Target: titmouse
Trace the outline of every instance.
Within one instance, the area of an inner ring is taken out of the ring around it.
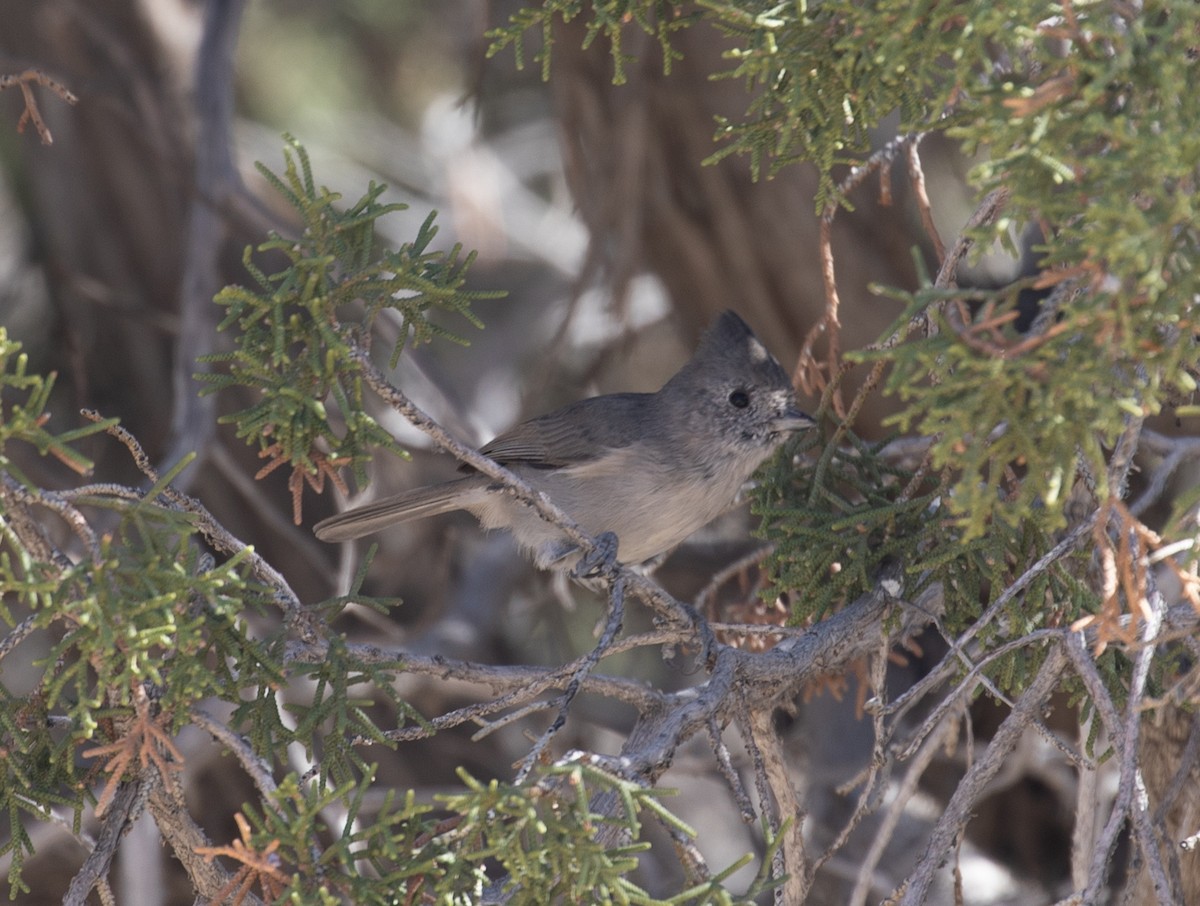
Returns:
[[[519,424],[498,436],[479,450],[542,491],[591,535],[615,534],[618,561],[637,565],[666,553],[731,506],[740,488],[791,432],[812,427],[815,421],[796,407],[793,389],[785,371],[739,316],[726,310],[705,333],[693,357],[656,393],[617,393],[589,398]],[[577,564],[579,552],[556,527],[483,475],[476,473],[460,479],[408,491],[323,520],[314,527],[317,537],[328,542],[349,540],[395,524],[460,509],[472,512],[486,529],[508,528],[542,568],[567,569]]]

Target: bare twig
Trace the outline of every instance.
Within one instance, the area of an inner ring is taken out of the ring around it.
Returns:
[[[973,247],[975,241],[970,232],[978,227],[991,222],[1007,204],[1010,194],[1008,189],[1003,187],[992,191],[984,199],[968,219],[955,244],[943,260],[935,281],[935,287],[944,288],[956,286],[956,276],[959,266]],[[917,317],[923,317],[927,326],[931,324],[926,313]]]
[[[93,564],[98,564],[102,558],[98,536],[82,514],[66,497],[49,491],[31,492],[6,474],[0,484],[0,499],[4,504],[3,518],[10,520],[24,542],[45,561],[53,562],[62,569],[69,569],[72,565],[69,559],[49,542],[40,526],[26,515],[29,506],[36,505],[49,509],[60,516],[83,545]]]
[[[142,794],[141,786],[149,781],[153,771],[144,771],[137,780],[121,784],[109,805],[94,847],[81,867],[72,879],[63,901],[64,906],[84,906],[91,890],[108,875],[120,841],[128,830],[134,817],[135,806]]]
[[[876,868],[881,861],[907,805],[917,790],[921,779],[939,751],[953,739],[965,714],[965,706],[961,702],[956,711],[944,713],[935,731],[928,735],[905,772],[904,776],[892,795],[890,805],[882,817],[869,849],[862,859],[857,880],[848,902],[849,906],[861,906],[871,894]]]
[[[710,720],[707,725],[708,734],[711,748],[716,758],[718,769],[730,789],[743,821],[748,824],[755,820],[756,814],[753,804],[739,774],[733,766],[728,748],[725,744],[721,730],[714,720]]]
[[[345,647],[351,655],[368,663],[399,663],[407,673],[488,685],[496,690],[524,692],[529,698],[564,682],[578,670],[587,655],[554,669],[519,665],[487,665],[458,660],[440,655],[429,657],[353,642]],[[660,706],[667,695],[635,680],[591,673],[584,680],[584,691],[623,702],[643,710]],[[293,642],[288,649],[286,660],[310,663],[319,662],[324,656],[324,646]],[[618,653],[629,648],[614,645],[610,653]],[[660,644],[655,637],[651,644]]]
[[[967,772],[959,784],[930,835],[926,848],[914,871],[894,896],[898,906],[918,906],[926,902],[930,886],[945,854],[951,851],[961,838],[974,806],[992,778],[999,772],[1006,758],[1059,683],[1061,671],[1067,661],[1062,644],[1052,646],[1038,672],[1016,703],[1008,717],[1002,722],[983,754]]]
[[[875,172],[883,173],[905,146],[919,137],[905,134],[890,141],[861,164],[852,168],[825,206],[819,224],[819,251],[826,304],[822,316],[809,330],[802,344],[792,380],[802,391],[822,393],[822,406],[828,400],[843,421],[852,421],[840,396],[840,382],[833,379],[841,370],[839,342],[840,324],[840,297],[837,287],[832,239],[833,222],[845,198]],[[818,365],[813,350],[821,336],[826,336],[827,348],[823,365]]]
[[[1160,499],[1166,488],[1168,482],[1183,463],[1188,460],[1200,457],[1200,438],[1186,437],[1169,438],[1156,432],[1143,430],[1139,439],[1141,445],[1164,456],[1163,461],[1148,471],[1150,480],[1148,485],[1138,498],[1130,504],[1129,509],[1134,516],[1138,516]]]
[[[559,708],[561,713],[565,713],[562,708],[566,698],[565,694],[561,694],[550,700],[531,702],[498,718],[485,720],[481,717],[471,718],[481,725],[481,729],[471,736],[471,742],[480,741],[493,733],[525,718],[533,714]]]
[[[1148,810],[1137,761],[1142,698],[1156,646],[1163,613],[1161,596],[1155,592],[1152,596],[1158,600],[1143,615],[1142,647],[1135,656],[1124,720],[1116,723],[1114,714],[1106,708],[1100,708],[1101,719],[1115,720],[1108,729],[1120,756],[1120,771],[1117,796],[1093,854],[1088,884],[1083,893],[1085,901],[1096,902],[1107,877],[1107,868],[1120,833],[1127,821],[1132,823],[1139,847],[1160,902],[1175,902],[1147,817]]]
[[[17,624],[13,629],[0,643],[0,661],[35,630],[37,614],[31,614]]]
[[[245,0],[214,0],[206,5],[204,30],[197,56],[194,86],[196,125],[195,162],[179,301],[180,321],[174,360],[172,419],[165,465],[170,467],[192,453],[204,456],[215,427],[215,396],[200,394],[193,376],[199,357],[212,349],[218,310],[212,299],[220,286],[218,259],[224,237],[223,209],[227,199],[242,189],[232,155],[232,138],[234,53]],[[179,484],[185,491],[196,470],[180,475]]]
[[[711,719],[721,724],[740,709],[761,709],[792,697],[806,684],[823,675],[845,669],[846,665],[876,651],[883,634],[883,618],[896,593],[890,571],[870,592],[801,635],[788,638],[767,652],[751,653],[720,645],[709,680],[695,687],[665,695],[656,707],[643,711],[622,750],[622,759],[632,774],[653,782],[670,765],[676,747],[695,733],[704,731]],[[906,609],[899,632],[912,632],[929,618],[923,613]]]
[[[793,786],[773,719],[774,708],[756,708],[750,710],[742,726],[755,763],[756,776],[761,775],[764,788],[759,790],[763,810],[768,814],[772,833],[779,833],[781,824],[790,820],[785,830],[783,844],[777,851],[783,861],[777,876],[786,874],[786,879],[776,891],[776,901],[782,904],[803,903],[812,882],[812,869],[808,862],[803,832],[805,812]]]
[[[223,723],[198,706],[192,708],[190,714],[193,723],[208,732],[231,752],[238,760],[261,794],[263,804],[268,803],[277,789],[269,764],[255,753],[246,739],[233,731]]]
[[[1095,763],[1088,763],[1080,766],[1072,836],[1071,867],[1072,883],[1075,889],[1082,889],[1087,883],[1087,869],[1099,829],[1100,769]],[[1080,722],[1079,731],[1080,751],[1084,751],[1091,733],[1095,717],[1095,709],[1089,709],[1086,719]],[[1086,658],[1087,654],[1077,639],[1068,639],[1065,644],[1073,665],[1079,656]]]
[[[890,772],[891,760],[886,750],[887,735],[884,730],[884,711],[881,700],[885,690],[884,680],[886,675],[887,653],[890,646],[885,638],[880,640],[881,649],[872,660],[871,669],[872,698],[864,705],[872,717],[873,739],[871,756],[867,767],[836,790],[841,795],[847,795],[857,787],[862,786],[863,790],[853,811],[835,838],[815,860],[811,868],[814,875],[837,855],[864,819],[878,807],[881,793],[888,781]]]
[[[580,690],[625,702],[643,710],[658,707],[666,695],[633,680],[596,675],[583,670],[592,653],[557,668],[483,665],[440,656],[425,657],[370,645],[352,644],[347,646],[348,653],[369,663],[402,663],[404,672],[476,683],[508,692],[498,698],[466,706],[429,720],[424,726],[407,727],[386,731],[383,735],[395,742],[428,737],[441,730],[478,720],[485,716],[523,705],[550,689],[568,687],[572,677],[582,674]],[[324,658],[325,646],[294,642],[289,645],[286,660],[295,663],[317,663]],[[355,744],[373,744],[375,739],[360,737],[351,741]],[[553,706],[554,701],[535,706],[531,711],[541,711]]]
[[[211,842],[189,812],[177,777],[173,774],[163,777],[156,773],[150,785],[150,793],[147,804],[166,843],[183,866],[199,896],[207,900],[215,899],[232,877],[216,860],[206,860],[199,850],[212,846]],[[248,892],[242,899],[243,906],[262,906],[262,900]]]
[[[958,662],[970,664],[964,652],[968,643],[995,618],[1000,611],[1028,587],[1030,583],[1058,561],[1072,552],[1088,538],[1098,515],[1093,512],[1090,517],[1074,528],[1051,549],[1001,592],[978,619],[954,641],[949,650],[936,667],[899,697],[889,707],[889,711],[896,714],[903,714],[933,689],[958,671]]]
[[[26,125],[32,123],[44,145],[53,144],[52,134],[43,119],[31,88],[31,84],[37,84],[50,89],[68,104],[75,105],[79,99],[63,85],[37,69],[28,69],[20,73],[0,76],[0,91],[15,85],[21,90],[25,107],[17,123],[17,133],[23,132]]]
[[[610,650],[622,626],[624,618],[624,579],[618,575],[610,585],[608,614],[605,627],[600,639],[572,674],[563,693],[558,715],[548,728],[543,732],[534,745],[522,760],[522,765],[516,777],[517,784],[523,782],[538,762],[549,743],[566,723],[569,709],[587,677],[598,663]]]
[[[698,612],[711,619],[714,614],[710,611],[709,602],[723,585],[732,578],[755,566],[759,566],[774,550],[774,546],[768,544],[755,549],[724,567],[712,576],[701,591],[696,595],[694,605]],[[780,627],[768,627],[775,631],[779,631]]]
[[[945,258],[946,250],[934,221],[931,203],[928,196],[923,168],[921,164],[919,150],[920,143],[924,135],[917,132],[905,146],[907,165],[923,227],[932,244],[939,263]]]
[[[937,705],[913,733],[905,746],[898,751],[897,756],[902,760],[907,760],[928,735],[940,725],[948,712],[960,706],[962,702],[968,700],[984,678],[981,673],[989,664],[1019,649],[1061,636],[1061,630],[1038,630],[994,648],[976,662],[970,664],[964,654],[963,661],[969,664],[969,669],[954,688]],[[888,709],[902,715],[908,708]]]

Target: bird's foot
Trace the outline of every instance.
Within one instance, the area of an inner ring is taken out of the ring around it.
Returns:
[[[596,537],[596,546],[580,558],[572,571],[574,577],[582,579],[595,578],[613,570],[617,563],[617,556],[619,541],[616,534],[610,531],[602,533]]]

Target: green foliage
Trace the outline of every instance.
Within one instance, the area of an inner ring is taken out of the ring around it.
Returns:
[[[541,768],[528,786],[481,782],[460,770],[464,791],[437,797],[437,807],[418,803],[411,791],[400,798],[389,792],[379,805],[366,805],[374,774],[321,791],[289,774],[260,808],[248,806],[242,847],[214,847],[208,853],[230,855],[277,881],[280,901],[300,904],[434,902],[448,906],[476,904],[491,884],[502,886],[513,904],[579,903],[642,906],[731,906],[753,900],[734,898],[720,883],[743,863],[666,901],[652,897],[627,879],[648,843],[631,842],[605,847],[595,841],[600,824],[616,825],[626,840],[638,841],[647,816],[689,837],[695,835],[657,802],[663,791],[648,790],[590,765],[578,763]],[[622,803],[615,818],[594,811],[596,798],[609,796]],[[329,815],[342,816],[339,826],[329,826]],[[748,897],[765,888],[759,880]]]
[[[735,47],[727,53],[733,67],[720,75],[745,81],[749,106],[742,121],[719,118],[717,136],[724,144],[713,160],[735,153],[748,155],[755,174],[772,174],[787,165],[804,160],[817,165],[822,181],[816,199],[818,210],[834,195],[833,166],[859,163],[871,150],[872,134],[886,117],[898,112],[901,131],[922,131],[937,127],[956,98],[977,78],[992,53],[1005,53],[1019,40],[1011,22],[1049,15],[1050,3],[1019,2],[999,8],[983,3],[955,4],[893,0],[864,4],[849,0],[816,4],[705,0],[718,26],[734,39]],[[988,28],[1002,15],[1007,18],[1003,29]]]
[[[374,781],[373,773],[367,773],[358,784],[352,781],[322,790],[289,774],[260,808],[248,806],[243,810],[249,830],[242,842],[250,854],[264,856],[281,890],[280,901],[302,904],[329,904],[348,902],[363,904],[391,904],[405,901],[406,892],[443,892],[442,904],[466,904],[476,901],[485,880],[479,865],[454,859],[453,839],[437,833],[431,806],[418,803],[411,791],[399,801],[392,791],[365,815],[364,800]],[[330,814],[345,816],[340,826],[330,827],[327,819]],[[242,854],[248,865],[255,860]],[[217,849],[232,856],[228,848]]]
[[[799,597],[793,604],[793,619],[819,618],[872,586],[875,574],[886,559],[911,555],[918,546],[918,535],[933,523],[928,512],[935,506],[933,489],[926,488],[914,497],[900,498],[913,476],[882,461],[878,454],[883,444],[867,444],[848,432],[853,451],[830,444],[817,457],[803,456],[793,465],[794,453],[815,452],[816,436],[802,438],[794,451],[791,446],[760,472],[760,487],[753,504],[754,513],[764,517],[758,532],[775,543],[770,569],[780,586],[796,590]]]
[[[947,317],[944,309],[935,317],[936,331],[887,351],[852,353],[847,358],[861,362],[886,361],[893,365],[886,389],[911,404],[889,420],[905,431],[913,430],[933,438],[931,453],[935,468],[959,476],[946,502],[969,540],[983,536],[996,518],[1015,529],[1036,507],[1039,521],[1046,529],[1060,528],[1065,522],[1064,506],[1078,467],[1096,476],[1098,495],[1106,497],[1104,448],[1113,444],[1130,416],[1144,414],[1139,401],[1149,395],[1144,373],[1133,360],[1119,361],[1116,349],[1100,349],[1078,333],[1058,332],[1014,355],[1006,354],[1004,344],[1015,347],[1023,341],[1008,324],[999,330],[999,341],[984,342],[976,329],[992,318],[986,306],[964,323]],[[931,290],[914,295],[898,326],[945,294]],[[966,310],[957,306],[953,310],[957,316]]]
[[[520,880],[522,902],[548,903],[564,896],[568,902],[583,902],[585,897],[596,903],[629,903],[632,895],[647,899],[623,876],[636,867],[636,853],[646,850],[647,844],[631,845],[607,851],[595,840],[599,826],[610,821],[591,810],[589,782],[604,778],[604,786],[617,789],[634,809],[621,817],[632,839],[636,839],[638,798],[644,806],[654,794],[592,769],[574,766],[563,782],[538,789],[538,795],[494,781],[484,784],[461,772],[467,791],[442,798],[448,809],[465,817],[474,830],[467,832],[460,857],[476,865],[493,858]]]
[[[0,685],[0,750],[5,754],[0,760],[0,806],[11,832],[8,839],[0,843],[0,856],[12,856],[9,874],[10,898],[15,899],[19,892],[30,892],[20,877],[25,858],[34,853],[34,845],[23,820],[26,816],[35,821],[53,821],[55,809],[65,809],[73,813],[73,824],[77,827],[81,824],[84,802],[83,787],[76,770],[74,740],[56,728],[40,696],[16,696],[4,685]]]
[[[103,723],[129,711],[134,688],[156,687],[159,707],[181,725],[190,702],[222,691],[226,675],[220,658],[209,664],[216,635],[235,622],[239,613],[254,608],[259,588],[247,579],[244,558],[236,555],[218,566],[195,545],[191,518],[171,508],[96,495],[80,495],[75,502],[116,506],[121,514],[114,528],[100,536],[83,531],[91,550],[76,563],[45,555],[45,547],[30,548],[14,528],[11,515],[0,508],[0,621],[19,629],[3,648],[6,655],[19,640],[32,636],[46,646],[40,682],[20,694],[5,684],[0,686],[0,804],[12,831],[0,854],[12,853],[11,893],[23,890],[19,870],[33,846],[21,816],[48,821],[52,806],[73,811],[77,823],[88,798],[88,784],[78,775],[78,752]],[[0,472],[26,484],[30,503],[41,500],[59,507],[64,500],[45,498],[19,471],[11,456],[13,441],[26,442],[82,473],[92,464],[69,444],[115,423],[107,419],[57,435],[47,432],[45,407],[54,381],[26,373],[26,358],[0,327],[0,388],[6,396],[0,423]]]
[[[1180,86],[1196,84],[1195,33],[1200,24],[1200,12],[1194,5],[1157,2],[1123,13],[1100,6],[1082,8],[1078,30],[1065,23],[1027,31],[1028,40],[1005,78],[984,81],[973,90],[974,104],[950,133],[963,141],[967,153],[990,152],[973,173],[980,187],[1007,186],[1019,211],[1037,211],[1056,228],[1054,240],[1047,249],[1047,263],[1078,265],[1090,260],[1121,283],[1100,296],[1104,303],[1124,307],[1122,322],[1153,312],[1164,295],[1175,295],[1180,279],[1194,280],[1187,255],[1195,252],[1196,234],[1193,197],[1200,143],[1193,127],[1200,112],[1200,99]],[[1069,53],[1062,53],[1054,38],[1074,37]]]
[[[330,782],[340,785],[362,776],[371,769],[358,751],[363,742],[391,745],[370,713],[386,714],[389,724],[402,725],[406,718],[420,724],[425,723],[419,712],[402,699],[396,688],[396,673],[403,665],[397,661],[382,663],[348,649],[342,637],[332,634],[320,660],[297,659],[291,673],[309,686],[305,702],[290,701],[283,707],[291,716],[290,726],[279,720],[279,713],[274,707],[261,711],[268,723],[257,723],[251,738],[257,751],[266,755],[285,744],[294,743],[303,747],[308,757],[321,759],[322,771],[316,781],[322,786]],[[242,708],[248,720],[254,720],[260,709],[257,705]]]
[[[616,825],[628,841],[639,841],[646,814],[689,838],[696,834],[667,811],[658,801],[665,791],[644,788],[586,763],[577,763],[543,768],[533,787],[516,787],[494,781],[484,784],[459,771],[466,786],[465,792],[440,797],[442,805],[464,821],[457,831],[463,838],[455,858],[476,866],[495,859],[511,877],[506,889],[514,892],[514,903],[537,904],[558,902],[600,904],[731,904],[739,901],[721,887],[719,882],[739,866],[733,866],[720,877],[665,902],[652,898],[625,877],[636,868],[638,854],[649,849],[648,842],[631,842],[606,849],[597,842],[596,835],[602,824]],[[612,817],[594,810],[596,800],[614,795],[622,805]]]
[[[259,164],[258,169],[300,215],[304,229],[298,238],[273,237],[256,249],[261,255],[282,255],[286,266],[268,274],[257,267],[248,248],[244,260],[256,287],[227,286],[215,300],[228,309],[220,328],[238,327],[235,352],[206,356],[204,361],[226,365],[228,371],[196,375],[210,385],[205,392],[247,387],[257,398],[253,405],[220,419],[237,425],[237,436],[258,442],[276,463],[287,462],[300,473],[321,480],[331,472],[330,461],[351,467],[361,482],[375,446],[403,455],[392,437],[365,411],[363,387],[350,351],[355,339],[368,343],[374,324],[383,315],[397,318],[398,339],[389,356],[393,368],[407,342],[424,343],[437,336],[464,342],[427,318],[434,308],[454,312],[481,327],[469,306],[475,300],[496,295],[463,290],[472,255],[462,256],[458,245],[447,253],[428,249],[436,233],[431,213],[413,241],[394,251],[377,249],[374,224],[382,217],[405,206],[378,202],[386,186],[373,184],[359,201],[344,210],[336,206],[341,196],[315,183],[306,151],[289,136],[282,177]],[[324,402],[332,398],[344,423],[335,426]]]
[[[1007,79],[988,82],[976,91],[977,106],[952,131],[970,153],[989,151],[972,175],[981,188],[1006,187],[1016,215],[1028,213],[1054,226],[1043,252],[1043,266],[1076,275],[1083,290],[1063,307],[1053,340],[999,366],[960,349],[954,357],[978,377],[982,366],[994,371],[1010,402],[1029,394],[1022,421],[1030,437],[1021,446],[1043,460],[1040,471],[1071,473],[1068,445],[1073,433],[1084,458],[1095,462],[1099,444],[1111,442],[1123,414],[1156,415],[1169,397],[1194,393],[1200,357],[1194,302],[1200,287],[1194,264],[1200,249],[1194,205],[1196,179],[1200,172],[1200,144],[1193,126],[1200,114],[1200,95],[1180,86],[1196,84],[1195,35],[1200,25],[1200,8],[1190,4],[1151,3],[1135,14],[1085,8],[1071,53],[1059,53],[1045,28]],[[1029,423],[1042,401],[1063,424]],[[919,398],[914,408],[923,417],[938,406]],[[989,240],[1009,225],[1001,222],[979,238]],[[1050,440],[1057,463],[1038,452]],[[1040,482],[1044,498],[1050,484]]]
[[[0,324],[0,469],[15,476],[25,485],[32,487],[32,483],[23,474],[6,450],[10,442],[19,441],[32,445],[42,455],[51,454],[79,474],[89,473],[92,468],[91,460],[69,445],[82,438],[105,429],[112,421],[95,424],[56,434],[48,432],[45,426],[50,417],[46,410],[56,375],[43,376],[27,373],[28,358],[21,350],[22,344],[9,338],[7,330]]]
[[[664,72],[670,73],[672,61],[682,58],[670,42],[672,33],[696,20],[696,14],[684,14],[683,4],[675,0],[593,0],[589,4],[590,18],[584,23],[585,35],[582,46],[586,49],[591,46],[597,37],[603,35],[609,43],[614,69],[614,84],[624,84],[626,80],[625,66],[635,58],[623,52],[623,31],[631,25],[657,40],[663,57]],[[490,30],[486,36],[491,42],[486,54],[490,57],[511,46],[514,52],[517,68],[525,68],[524,34],[530,30],[540,30],[541,45],[532,59],[541,66],[542,79],[550,78],[551,52],[554,41],[554,21],[557,16],[565,23],[572,21],[584,11],[583,0],[549,0],[538,7],[524,8],[511,15],[507,26]]]
[[[51,507],[67,517],[82,548],[80,557],[70,560],[41,541],[32,544],[11,513],[0,507],[0,618],[12,630],[0,648],[2,656],[27,643],[35,654],[33,685],[0,684],[0,805],[11,829],[0,854],[11,854],[10,882],[13,895],[25,890],[20,871],[33,846],[25,821],[53,821],[52,808],[73,811],[77,825],[98,778],[111,771],[106,791],[156,746],[156,731],[170,735],[192,720],[194,706],[221,700],[233,709],[232,727],[248,731],[253,750],[269,764],[292,743],[301,742],[312,756],[319,749],[323,770],[313,787],[318,793],[331,783],[344,786],[370,773],[355,747],[355,736],[384,741],[353,691],[369,683],[372,694],[394,714],[416,716],[396,693],[392,665],[349,654],[339,636],[329,637],[319,663],[294,658],[286,646],[292,629],[281,608],[289,606],[279,588],[262,583],[263,570],[249,547],[235,548],[219,561],[201,543],[216,536],[208,516],[167,491],[167,474],[145,495],[120,486],[98,485],[52,496],[35,488],[8,500]],[[53,436],[43,431],[40,417],[50,382],[24,374],[24,358],[13,360],[14,344],[4,343],[5,362],[18,362],[15,375],[4,374],[6,387],[29,391],[25,401],[12,403],[0,428],[0,465],[12,472],[8,441],[29,441],[73,464],[84,461],[64,444],[88,431]],[[94,532],[83,511],[98,511],[106,531]],[[321,608],[331,619],[347,601],[339,598]],[[294,719],[284,721],[280,708],[287,706]],[[138,737],[128,729],[142,719]],[[81,761],[81,753],[91,750],[90,762]],[[147,729],[147,719],[163,729]]]
[[[133,689],[148,684],[161,690],[160,707],[181,723],[191,702],[223,692],[227,676],[207,663],[215,642],[213,630],[223,631],[243,613],[259,610],[270,597],[245,577],[244,555],[233,556],[217,566],[199,550],[186,517],[165,508],[145,504],[126,510],[115,532],[101,536],[96,557],[82,560],[58,578],[57,586],[31,596],[15,574],[0,572],[2,586],[23,596],[37,615],[36,624],[41,629],[61,621],[70,628],[50,650],[57,669],[44,690],[46,707],[65,711],[81,738],[92,738],[102,709],[129,707]]]
[[[887,442],[868,443],[847,431],[842,445],[827,444],[816,457],[793,458],[791,448],[762,470],[753,510],[764,518],[759,531],[775,545],[767,566],[777,586],[790,590],[793,624],[817,619],[873,589],[880,569],[891,560],[904,564],[906,597],[913,598],[931,581],[943,584],[946,607],[942,625],[953,634],[968,625],[1033,562],[1052,547],[1054,540],[1036,519],[989,522],[986,531],[971,537],[957,513],[945,486],[893,465],[886,453]],[[1071,576],[1069,559],[1044,572],[1005,611],[1010,632],[1017,636],[1045,626],[1070,624],[1095,601],[1094,594]],[[1014,660],[996,662],[988,672],[1012,689],[1028,671],[1011,671]],[[800,444],[816,444],[814,438],[801,440]]]
[[[1200,113],[1197,93],[1179,90],[1195,80],[1194,36],[1200,13],[1193,5],[1159,2],[1121,12],[1100,4],[1079,6],[1064,22],[1061,3],[1027,0],[999,5],[981,0],[955,4],[890,0],[868,4],[845,0],[814,4],[751,0],[703,0],[704,18],[724,31],[735,44],[726,54],[731,68],[713,75],[745,80],[748,111],[741,120],[719,120],[720,156],[747,153],[755,173],[772,173],[798,160],[817,164],[822,180],[817,209],[834,194],[833,166],[860,163],[872,147],[872,134],[888,116],[899,114],[899,132],[949,129],[970,154],[986,149],[993,153],[975,172],[979,184],[1008,186],[1021,210],[1038,211],[1060,229],[1093,199],[1127,199],[1139,192],[1139,204],[1104,205],[1105,224],[1090,223],[1088,236],[1098,229],[1115,241],[1106,261],[1121,260],[1143,274],[1172,255],[1147,256],[1145,239],[1164,249],[1195,242],[1177,233],[1195,231],[1190,202],[1199,142],[1192,127]],[[671,31],[700,20],[658,0],[590,3],[585,43],[604,33],[618,61],[622,22],[657,35],[669,64]],[[492,33],[492,53],[513,44],[521,61],[521,38],[530,27],[543,29],[543,46],[537,57],[548,78],[553,16],[569,21],[585,11],[579,0],[547,0],[513,15],[509,25]]]
[[[237,703],[240,689],[274,680],[266,648],[249,633],[244,615],[266,609],[273,596],[250,578],[246,551],[218,564],[197,545],[191,518],[170,507],[95,494],[80,497],[79,502],[118,509],[116,528],[94,539],[92,552],[74,564],[40,559],[9,526],[3,530],[4,550],[0,552],[0,594],[4,594],[3,622],[46,643],[39,680],[33,689],[18,695],[7,684],[0,688],[0,748],[5,754],[0,782],[0,809],[7,812],[14,835],[5,845],[15,853],[10,878],[15,892],[24,854],[33,850],[19,814],[46,821],[50,805],[66,807],[78,816],[89,799],[89,783],[77,775],[79,754],[93,740],[110,741],[111,728],[134,715],[134,694],[149,692],[162,719],[174,730],[187,723],[192,704],[212,697]]]

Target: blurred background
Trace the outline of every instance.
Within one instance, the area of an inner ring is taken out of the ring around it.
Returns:
[[[234,400],[195,401],[194,356],[227,347],[214,306],[197,305],[227,283],[243,282],[242,249],[295,224],[252,164],[281,168],[284,131],[297,137],[311,155],[317,180],[355,200],[374,179],[410,209],[383,222],[390,244],[408,242],[432,209],[438,211],[436,247],[477,250],[470,287],[508,293],[475,307],[487,330],[447,321],[471,346],[437,342],[405,356],[393,380],[458,436],[478,444],[521,419],[596,392],[655,389],[685,360],[700,332],[722,308],[738,310],[789,369],[826,303],[817,256],[816,172],[800,164],[756,182],[745,158],[700,165],[713,152],[714,116],[741,117],[748,99],[740,81],[709,79],[728,44],[702,26],[676,34],[681,58],[665,77],[657,43],[631,27],[627,33],[628,84],[613,86],[613,63],[602,39],[584,51],[582,27],[559,27],[549,81],[531,60],[541,36],[529,33],[524,70],[508,49],[489,59],[485,34],[521,7],[512,1],[260,0],[246,5],[182,0],[0,0],[0,73],[41,68],[80,97],[74,108],[35,88],[55,143],[44,147],[32,128],[19,135],[20,91],[0,94],[0,321],[24,344],[34,371],[59,373],[53,412],[59,431],[76,424],[83,406],[120,419],[163,467],[191,448],[201,454],[179,483],[281,570],[306,603],[344,591],[366,545],[321,545],[309,526],[345,502],[305,492],[303,525],[293,525],[284,469],[257,483],[258,454],[214,421]],[[337,623],[351,637],[493,663],[558,663],[590,649],[600,600],[530,570],[504,536],[483,536],[469,517],[444,517],[384,533],[365,590],[404,599],[388,616],[353,607]],[[898,303],[871,293],[872,283],[915,287],[919,267],[936,267],[905,178],[897,177],[885,198],[878,180],[868,180],[833,226],[845,350],[871,343],[898,314]],[[1041,902],[1065,872],[1066,819],[1052,778],[1013,777],[999,821],[978,820],[966,860],[980,902]],[[839,825],[850,805],[832,790],[864,767],[871,727],[856,717],[852,679],[796,703],[787,737],[797,786],[808,798],[815,839]],[[455,783],[454,764],[480,777],[506,777],[529,743],[517,726],[473,744],[468,730],[373,753],[382,784],[417,790],[424,799]],[[683,752],[664,784],[682,790],[671,806],[697,827],[710,864],[720,867],[759,845],[758,828],[744,826],[702,740],[694,758]],[[216,842],[237,836],[231,815],[252,791],[198,730],[181,739],[197,815]],[[688,597],[751,546],[746,513],[734,513],[677,552],[658,574],[670,591]],[[159,858],[152,825],[138,829],[122,852],[124,903],[191,902],[189,890]],[[936,137],[921,146],[930,195],[942,235],[951,240],[974,205],[962,178],[968,164]],[[380,457],[369,496],[446,478],[456,466],[393,415],[376,413],[414,454],[411,463]],[[26,902],[57,902],[82,854],[67,835],[48,834],[26,875],[37,894]],[[584,698],[562,743],[614,752],[633,715]],[[902,876],[962,765],[950,759],[910,833],[897,833],[882,890]],[[197,69],[206,13],[216,10],[236,38],[232,67]],[[413,679],[405,694],[429,717],[467,701],[477,690]],[[651,657],[606,660],[603,669],[674,687],[698,681]],[[139,483],[125,450],[101,435],[86,442],[101,480]],[[849,858],[827,865],[813,902],[843,903],[856,866]],[[661,893],[679,881],[673,866],[646,863],[640,882]],[[72,480],[63,468],[31,458],[23,466],[47,487]],[[875,395],[855,428],[878,437],[888,401]],[[1011,278],[1015,263],[987,258],[972,279],[989,284]],[[754,600],[753,576],[726,596],[732,608]],[[897,684],[921,666],[916,654],[895,668]],[[219,104],[228,86],[235,104],[228,118]]]

